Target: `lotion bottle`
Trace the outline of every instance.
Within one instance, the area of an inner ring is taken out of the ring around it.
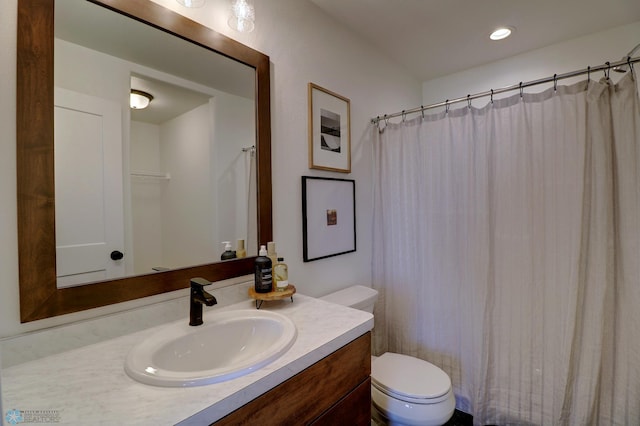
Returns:
[[[236,257],[239,258],[245,258],[246,256],[245,244],[244,239],[238,239],[237,242]]]
[[[267,255],[267,251],[265,246],[261,244],[259,255],[255,260],[255,278],[254,289],[256,293],[268,293],[272,291],[273,280],[272,279],[272,266],[271,259]]]
[[[267,245],[267,256],[271,259],[272,265],[276,265],[278,259],[275,246],[275,242],[268,242]]]
[[[284,262],[284,258],[278,258],[278,262],[273,268],[274,290],[278,292],[281,292],[286,290],[289,284],[288,279],[288,266]]]

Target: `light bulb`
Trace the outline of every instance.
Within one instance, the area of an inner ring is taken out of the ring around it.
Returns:
[[[184,6],[188,8],[195,8],[202,7],[205,3],[206,0],[175,0],[179,3]]]
[[[254,6],[247,0],[233,0],[231,4],[231,14],[228,20],[228,25],[232,28],[240,32],[250,32],[254,29],[255,11]]]

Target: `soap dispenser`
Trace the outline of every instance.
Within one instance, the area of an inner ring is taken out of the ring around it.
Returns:
[[[227,260],[236,258],[236,254],[235,252],[231,250],[231,245],[229,241],[225,241],[224,243],[223,241],[225,251],[223,252],[221,256],[221,260]]]
[[[268,293],[272,291],[272,286],[273,282],[272,277],[272,264],[271,260],[267,255],[267,250],[265,246],[261,244],[259,255],[255,260],[255,280],[254,289],[256,293]]]

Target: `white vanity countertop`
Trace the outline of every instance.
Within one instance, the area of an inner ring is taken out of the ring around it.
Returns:
[[[145,385],[130,378],[124,371],[125,356],[134,345],[163,326],[157,327],[11,367],[2,370],[2,394],[4,411],[14,409],[23,411],[40,412],[50,410],[56,413],[60,424],[101,425],[202,425],[221,418],[303,370],[373,328],[373,316],[369,313],[330,303],[296,293],[292,301],[265,302],[260,309],[278,312],[291,318],[296,325],[298,333],[296,343],[282,356],[256,372],[225,382],[192,388],[168,388]],[[222,310],[256,308],[253,299],[221,308],[213,307],[204,310]]]

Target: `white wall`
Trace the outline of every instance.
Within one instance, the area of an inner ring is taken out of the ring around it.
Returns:
[[[247,241],[248,181],[249,154],[242,151],[240,147],[249,147],[255,145],[255,101],[224,93],[220,93],[212,98],[213,118],[213,131],[211,161],[215,173],[212,177],[214,182],[216,219],[214,224],[214,241],[218,243],[224,241],[230,241],[235,251],[237,238]],[[249,249],[249,255],[257,255],[255,240],[252,244],[245,244]],[[255,223],[258,219],[254,213],[251,220]],[[222,243],[215,246],[222,251]]]
[[[423,106],[478,93],[540,79],[604,64],[608,61],[613,62],[618,61],[640,42],[640,22],[631,24],[549,46],[499,61],[440,78],[431,80],[423,83]],[[543,90],[552,84],[527,87],[526,92],[535,93]],[[569,84],[573,82],[586,79],[586,75],[579,77],[561,80],[557,84]],[[480,98],[472,102],[474,106],[483,106],[489,102],[489,98]],[[603,77],[603,71],[591,74],[591,79],[599,79]],[[614,79],[620,78],[620,74],[612,71],[609,76]],[[453,109],[463,107],[467,103],[463,102],[452,106]],[[500,96],[510,96],[518,92],[508,92]],[[640,70],[640,66],[636,65],[636,70]]]
[[[234,246],[238,238],[247,240],[247,154],[239,148],[255,144],[255,106],[252,100],[216,91],[210,102],[160,125],[131,121],[131,171],[169,173],[171,178],[167,180],[131,178],[134,261],[134,273],[148,273],[156,266],[174,268],[217,261],[224,248],[220,241],[230,241]]]
[[[162,258],[168,262],[168,267],[173,268],[205,263],[218,260],[221,252],[219,244],[212,239],[215,214],[211,197],[213,190],[212,180],[210,130],[211,115],[209,104],[204,104],[161,125],[160,138],[162,169],[171,173],[171,179],[164,188],[162,199],[162,230],[164,241]]]
[[[149,273],[155,267],[169,267],[163,263],[162,254],[163,239],[160,231],[162,224],[161,194],[168,181],[164,180],[131,177],[131,203],[133,254],[133,274]],[[166,173],[161,167],[160,152],[160,129],[158,125],[148,123],[132,121],[130,129],[130,166],[132,172],[153,173]]]
[[[340,26],[309,2],[296,0],[273,0],[256,2],[257,22],[255,32],[242,36],[226,26],[228,3],[222,0],[209,0],[203,9],[186,10],[173,0],[154,0],[268,55],[271,59],[274,236],[280,254],[286,257],[292,282],[296,284],[300,292],[311,295],[320,295],[351,284],[367,284],[370,279],[371,214],[372,206],[371,169],[371,148],[368,141],[369,118],[382,113],[421,103],[420,84],[374,49]],[[17,0],[5,0],[0,3],[0,108],[0,196],[3,200],[0,204],[0,337],[12,336],[29,331],[94,317],[163,300],[172,296],[161,296],[25,324],[19,324],[18,269],[16,223],[15,104],[16,30]],[[306,264],[302,263],[301,187],[300,178],[303,174],[356,179],[358,252]],[[351,99],[352,145],[352,173],[348,175],[308,170],[307,163],[307,82],[313,82]]]

